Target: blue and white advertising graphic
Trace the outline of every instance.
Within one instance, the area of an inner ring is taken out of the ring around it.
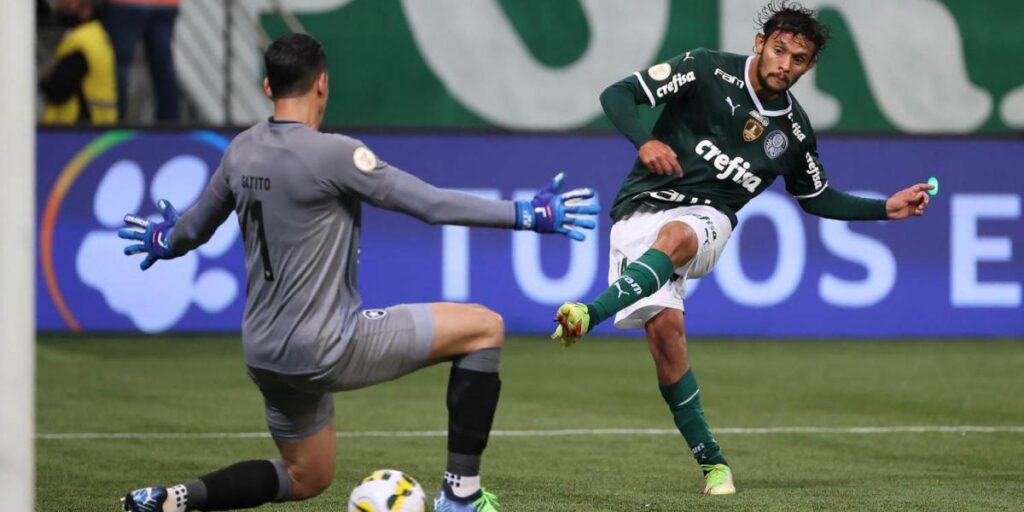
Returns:
[[[838,222],[808,216],[785,192],[781,181],[740,211],[740,223],[714,272],[689,284],[685,304],[690,335],[759,336],[1024,336],[1024,175],[1019,171],[1024,152],[1022,140],[825,138],[819,151],[832,187],[878,198],[934,176],[941,186],[924,217],[897,222]],[[40,131],[38,139],[38,329],[52,331],[238,331],[244,305],[245,283],[244,259],[237,220],[233,215],[204,247],[176,260],[159,262],[146,272],[139,270],[140,256],[126,257],[116,233],[126,212],[156,217],[156,199],[166,198],[182,210],[196,200],[233,134],[203,131],[149,132],[115,131]],[[567,187],[594,186],[603,210],[598,227],[583,243],[526,232],[427,225],[408,217],[367,206],[364,211],[360,280],[365,307],[372,308],[405,302],[462,301],[483,303],[502,314],[511,333],[549,333],[555,308],[564,300],[590,299],[607,285],[609,210],[620,183],[632,165],[635,150],[618,136],[476,134],[472,135],[356,134],[384,159],[436,185],[501,199],[527,198],[559,171],[567,171]],[[601,325],[597,333],[617,333],[608,325]]]
[[[137,268],[138,260],[123,255],[124,241],[116,236],[126,213],[139,212],[155,218],[155,201],[161,197],[180,205],[192,204],[199,196],[230,140],[223,135],[201,131],[183,134],[114,131],[87,133],[60,132],[40,134],[38,157],[39,253],[38,328],[45,330],[135,330],[161,332],[174,329],[209,330],[236,329],[242,312],[244,289],[244,261],[237,222],[225,222],[208,244],[168,265],[158,265],[144,273]]]

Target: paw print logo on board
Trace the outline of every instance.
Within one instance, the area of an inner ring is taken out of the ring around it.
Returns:
[[[174,260],[156,265],[144,273],[127,271],[122,265],[97,265],[93,263],[120,255],[125,242],[117,237],[117,229],[123,226],[122,216],[128,212],[151,211],[158,198],[164,198],[184,210],[198,199],[210,174],[206,162],[190,154],[172,158],[160,167],[146,191],[145,176],[140,165],[132,160],[120,160],[110,167],[101,181],[94,198],[94,213],[99,224],[107,228],[88,233],[77,253],[77,271],[83,282],[100,292],[113,310],[129,317],[138,328],[147,332],[161,332],[175,325],[193,303],[208,313],[217,313],[226,308],[237,296],[239,287],[234,276],[225,269],[215,268],[199,272],[200,258],[216,259],[227,251],[239,236],[238,223],[229,220],[220,227],[208,243],[196,250]],[[159,222],[158,215],[152,214],[149,219]],[[150,291],[140,294],[140,287]]]
[[[64,168],[53,181],[40,218],[39,244],[40,272],[54,309],[41,308],[42,323],[54,329],[53,316],[74,332],[85,329],[115,330],[136,329],[146,332],[162,332],[170,329],[205,330],[236,329],[243,296],[239,287],[245,275],[237,260],[245,255],[240,246],[239,225],[234,214],[222,224],[206,244],[184,256],[158,264],[143,273],[138,266],[140,256],[123,256],[124,241],[116,235],[126,213],[133,213],[157,220],[156,199],[166,198],[183,212],[198,199],[229,142],[221,135],[206,131],[149,134],[123,130],[102,132],[69,158],[62,156],[56,161]]]

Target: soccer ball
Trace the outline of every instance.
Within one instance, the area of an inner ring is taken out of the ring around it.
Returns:
[[[382,469],[374,472],[363,480],[351,493],[348,503],[348,512],[425,512],[427,497],[423,489],[417,481],[401,471],[392,469]]]

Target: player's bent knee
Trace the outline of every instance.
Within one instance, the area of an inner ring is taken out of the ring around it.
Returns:
[[[680,222],[675,222],[670,224],[674,228],[671,235],[673,247],[675,247],[677,253],[682,254],[687,260],[695,254],[698,240],[696,235],[692,228],[688,225]]]
[[[334,475],[334,466],[333,461],[328,466],[322,465],[319,467],[289,467],[289,473],[292,479],[292,499],[296,501],[308,499],[317,496],[326,490],[331,485]]]
[[[456,305],[444,305],[442,314],[435,317],[436,333],[431,356],[433,361],[449,360],[479,350],[502,347],[504,340],[504,322],[500,315],[486,307],[474,304],[458,304]]]
[[[472,319],[468,342],[463,346],[466,353],[487,348],[499,348],[503,345],[504,337],[504,322],[502,317],[497,313],[484,306],[473,304],[469,313]]]
[[[310,437],[310,444],[305,444],[301,450],[292,451],[284,458],[288,474],[291,480],[291,500],[296,501],[312,498],[320,494],[330,486],[333,480],[335,471],[334,445],[326,446],[322,443],[311,444],[317,440]],[[330,428],[320,432],[317,436],[330,435],[333,442],[334,429]]]
[[[670,222],[662,227],[655,243],[654,247],[666,253],[677,267],[682,265],[691,259],[696,254],[697,244],[697,237],[692,228],[687,224],[680,222]]]
[[[650,320],[645,327],[652,354],[657,358],[663,355],[667,358],[670,354],[676,352],[672,349],[681,344],[685,347],[686,341],[682,314],[676,310],[666,309]]]
[[[504,322],[500,314],[488,309],[485,314],[484,329],[483,337],[486,339],[486,343],[479,348],[499,348],[503,346],[505,329]]]
[[[647,323],[646,328],[648,335],[660,339],[676,337],[682,334],[684,328],[682,316],[677,310],[669,309],[665,309],[653,318]]]

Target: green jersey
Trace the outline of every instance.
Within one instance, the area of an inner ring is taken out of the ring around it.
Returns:
[[[735,226],[737,212],[752,198],[765,190],[781,175],[785,181],[787,191],[798,199],[809,199],[822,193],[827,186],[824,170],[818,159],[816,140],[806,113],[788,92],[769,102],[759,99],[754,92],[747,71],[752,58],[704,49],[695,49],[636,73],[612,86],[631,90],[636,104],[665,105],[653,131],[654,137],[674,149],[684,173],[682,177],[653,173],[638,158],[615,200],[611,215],[617,221],[639,208],[667,209],[687,205],[710,205],[724,212]]]

